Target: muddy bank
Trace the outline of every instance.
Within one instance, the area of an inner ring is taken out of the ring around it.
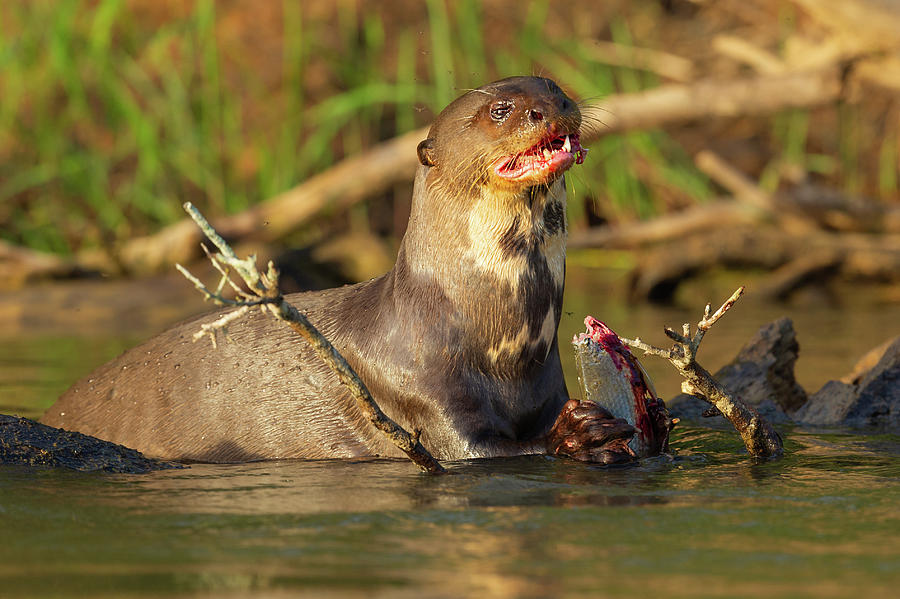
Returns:
[[[97,471],[138,474],[159,470],[182,468],[179,464],[148,458],[138,451],[76,432],[72,432],[47,426],[24,418],[0,414],[0,464],[15,464],[33,466],[58,467],[81,471]]]

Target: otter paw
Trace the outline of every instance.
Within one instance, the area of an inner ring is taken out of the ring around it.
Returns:
[[[668,448],[670,433],[680,419],[671,417],[662,399],[658,398],[647,403],[647,411],[650,418],[650,423],[653,430],[653,434],[654,444],[652,445],[650,455],[657,455],[667,452]]]
[[[610,464],[626,463],[635,459],[635,453],[627,446],[636,430],[624,420],[615,418],[604,408],[592,402],[573,400],[566,403],[548,435],[547,448],[550,454],[563,455],[582,461]]]

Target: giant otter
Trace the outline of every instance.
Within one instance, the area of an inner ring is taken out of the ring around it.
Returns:
[[[583,158],[578,134],[582,119],[578,107],[551,79],[515,76],[462,94],[441,113],[421,144],[409,225],[393,269],[381,277],[352,286],[287,296],[349,361],[385,412],[408,430],[420,430],[422,443],[439,459],[503,456],[550,452],[605,463],[631,459],[627,442],[635,430],[593,404],[568,399],[557,343],[565,273],[566,213],[564,171]],[[403,455],[363,417],[336,377],[289,327],[256,312],[229,327],[233,342],[214,348],[191,340],[200,323],[214,320],[215,314],[188,321],[130,350],[73,385],[44,416],[41,422],[98,436],[164,459],[220,462],[259,459]]]

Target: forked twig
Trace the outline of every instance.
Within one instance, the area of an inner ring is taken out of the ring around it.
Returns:
[[[672,349],[663,349],[646,343],[639,338],[633,339],[621,338],[624,343],[645,353],[665,358],[674,365],[684,379],[682,391],[700,398],[716,407],[732,424],[741,436],[749,453],[754,456],[765,457],[780,455],[783,451],[782,440],[772,426],[758,414],[756,410],[728,392],[710,373],[696,362],[696,353],[706,332],[730,309],[743,293],[744,288],[740,287],[715,313],[710,314],[711,307],[708,303],[692,337],[690,323],[683,324],[683,333],[679,333],[666,326],[665,334],[676,342]]]
[[[391,419],[382,411],[360,378],[337,350],[309,321],[302,313],[284,299],[278,287],[279,272],[270,261],[266,273],[257,271],[255,255],[240,260],[227,243],[190,202],[184,204],[184,209],[220,252],[213,254],[203,248],[222,277],[215,291],[211,290],[179,264],[175,266],[205,297],[220,305],[235,306],[238,310],[226,314],[212,323],[205,324],[193,338],[211,337],[215,348],[215,334],[220,331],[227,337],[227,325],[243,315],[253,307],[258,306],[289,325],[309,343],[320,358],[332,369],[356,400],[358,406],[369,421],[382,432],[415,463],[424,471],[435,474],[447,472],[419,441],[419,431],[412,435]],[[230,279],[230,271],[236,272],[250,289],[248,294]],[[238,299],[225,298],[221,293],[226,283],[236,291]]]

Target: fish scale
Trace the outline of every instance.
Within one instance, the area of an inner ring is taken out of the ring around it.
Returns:
[[[655,439],[656,433],[652,426],[648,408],[665,410],[657,396],[646,374],[640,364],[614,332],[601,322],[589,316],[584,320],[588,331],[573,338],[579,382],[583,399],[598,404],[617,418],[622,418],[634,427],[637,432],[628,444],[638,457],[646,457],[658,453],[662,444]]]

